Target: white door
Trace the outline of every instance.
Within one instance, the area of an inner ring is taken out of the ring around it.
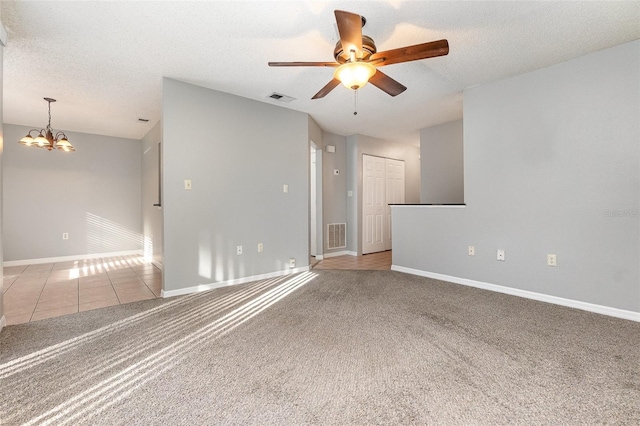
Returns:
[[[385,250],[392,250],[391,208],[388,204],[404,204],[405,200],[405,178],[404,161],[389,159],[385,159],[386,171],[386,186],[385,221]]]
[[[363,155],[363,246],[362,250],[363,254],[377,252],[385,250],[384,226],[385,206],[385,158]]]

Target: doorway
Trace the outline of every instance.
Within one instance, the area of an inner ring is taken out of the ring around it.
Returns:
[[[309,252],[312,263],[322,260],[323,256],[322,209],[322,150],[311,140],[310,145],[310,197],[309,220]]]

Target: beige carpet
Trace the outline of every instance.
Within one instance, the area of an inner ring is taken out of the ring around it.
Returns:
[[[1,424],[102,424],[106,425],[243,424],[640,424],[640,324],[528,300],[389,271],[314,271],[301,275],[228,288],[173,299],[151,300],[6,328],[0,335]]]

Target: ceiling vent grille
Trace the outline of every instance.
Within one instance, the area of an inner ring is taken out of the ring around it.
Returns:
[[[282,94],[274,92],[267,97],[276,101],[288,103],[294,100],[295,100],[295,98]]]
[[[333,223],[327,225],[328,234],[327,235],[327,248],[329,249],[346,248],[346,223]]]

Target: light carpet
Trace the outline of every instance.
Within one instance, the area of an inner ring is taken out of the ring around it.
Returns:
[[[168,299],[152,300],[8,327],[0,334],[0,424],[105,425],[294,424],[640,424],[640,324],[619,319],[391,271],[332,271],[322,270]]]

